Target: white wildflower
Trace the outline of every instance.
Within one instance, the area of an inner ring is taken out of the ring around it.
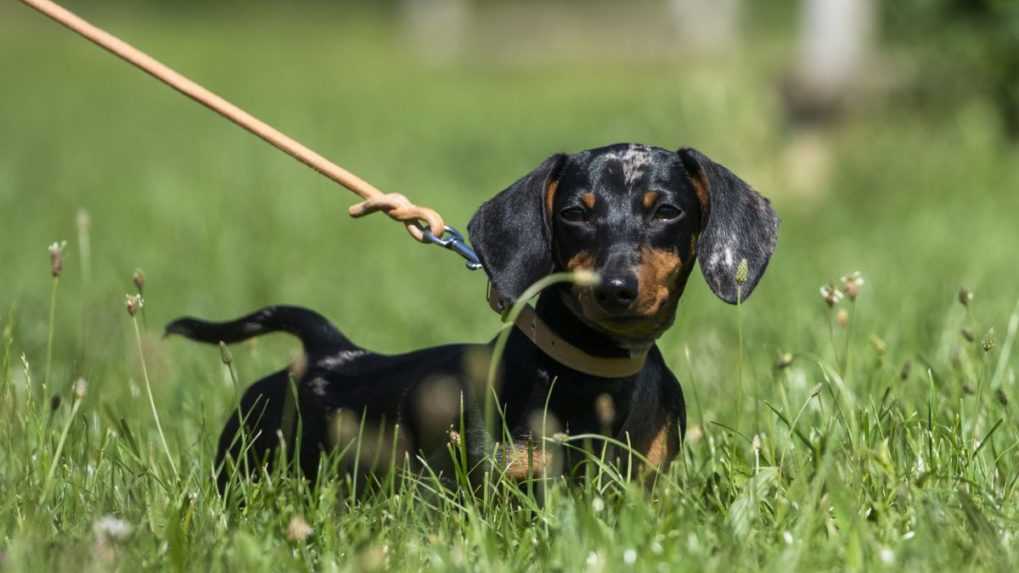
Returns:
[[[829,307],[832,307],[839,303],[843,297],[843,293],[832,285],[828,284],[820,287],[820,295]]]
[[[879,557],[882,563],[888,565],[892,565],[895,561],[895,555],[894,551],[887,547],[883,547],[879,552]]]
[[[841,290],[851,301],[855,301],[865,281],[859,271],[847,275],[840,278],[842,285]]]
[[[124,520],[112,515],[107,515],[102,517],[93,524],[93,531],[98,541],[105,542],[121,542],[127,539],[131,534],[133,530],[133,526]]]
[[[75,400],[82,400],[85,398],[87,391],[87,382],[83,377],[79,377],[72,385],[72,393]]]
[[[291,518],[287,528],[286,536],[289,541],[296,542],[301,542],[308,538],[314,531],[314,530],[301,515],[296,515]]]

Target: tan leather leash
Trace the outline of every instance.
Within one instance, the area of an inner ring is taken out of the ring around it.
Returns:
[[[356,175],[335,164],[314,151],[122,40],[95,26],[50,0],[21,0],[22,2],[133,65],[253,134],[361,197],[362,201],[347,209],[351,217],[360,217],[380,211],[403,224],[414,239],[423,243],[434,243],[454,251],[467,259],[468,268],[475,269],[480,268],[480,262],[458,232],[446,226],[441,216],[432,209],[415,205],[403,195],[396,193],[385,193]]]
[[[400,193],[386,193],[207,89],[136,48],[90,23],[50,0],[20,0],[26,4],[222,116],[361,197],[362,201],[350,207],[347,212],[355,218],[382,211],[391,218],[404,224],[410,235],[419,242],[439,245],[455,252],[467,260],[467,267],[472,270],[481,269],[480,260],[458,231],[446,225],[440,215],[430,208],[417,206]],[[586,374],[603,377],[626,377],[640,372],[647,352],[628,358],[611,358],[592,356],[561,338],[540,319],[531,307],[527,305],[516,319],[515,326],[548,356],[568,367]],[[503,305],[490,297],[493,310],[503,315]]]

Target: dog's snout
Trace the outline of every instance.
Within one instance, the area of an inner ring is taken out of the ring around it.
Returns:
[[[638,297],[638,284],[636,276],[629,274],[624,275],[606,276],[595,291],[596,301],[608,312],[620,312],[629,309]]]

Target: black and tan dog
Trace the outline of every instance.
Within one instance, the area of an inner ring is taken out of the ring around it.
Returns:
[[[322,452],[346,445],[363,428],[374,429],[370,440],[363,435],[360,469],[371,472],[396,456],[426,463],[439,472],[450,470],[449,440],[464,440],[470,464],[496,458],[508,474],[521,479],[554,466],[569,473],[579,458],[565,448],[556,461],[535,454],[546,449],[530,447],[539,431],[602,435],[629,446],[646,462],[663,468],[676,456],[686,423],[684,399],[679,385],[654,342],[673,322],[679,300],[697,258],[708,286],[726,303],[748,298],[764,271],[776,244],[778,220],[768,201],[728,170],[692,148],[673,151],[641,145],[619,144],[568,155],[558,153],[480,207],[469,224],[470,237],[502,306],[517,299],[529,285],[554,271],[588,269],[601,276],[597,286],[560,285],[548,288],[514,326],[500,364],[493,420],[482,415],[489,344],[444,345],[390,357],[359,348],[318,313],[297,307],[273,306],[233,321],[217,323],[184,317],[169,324],[166,332],[209,343],[233,343],[271,332],[287,332],[302,340],[305,356],[301,369],[282,370],[255,383],[243,397],[240,408],[249,442],[242,451],[239,415],[231,416],[221,436],[217,461],[221,487],[230,471],[261,472],[283,439],[298,458],[306,476],[316,477]],[[290,399],[289,377],[295,378],[296,400]]]

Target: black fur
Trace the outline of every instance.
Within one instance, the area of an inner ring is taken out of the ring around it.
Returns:
[[[545,198],[548,186],[557,176],[567,157],[563,154],[555,154],[544,161],[534,170],[482,205],[468,223],[468,232],[495,291],[513,301],[529,286],[553,271],[551,228],[548,223]]]
[[[549,358],[516,328],[509,336],[495,388],[502,416],[486,422],[483,416],[487,362],[494,343],[446,345],[389,357],[360,348],[314,311],[288,306],[269,307],[231,322],[210,322],[187,317],[170,323],[165,331],[210,344],[232,343],[270,332],[287,332],[299,338],[304,346],[303,362],[264,378],[249,388],[221,434],[217,462],[221,489],[233,473],[255,478],[275,461],[281,438],[297,456],[304,474],[313,479],[318,475],[322,452],[345,447],[345,434],[364,426],[371,435],[364,443],[385,444],[362,452],[356,466],[364,473],[379,472],[395,452],[446,476],[452,471],[449,443],[463,443],[474,469],[508,429],[510,442],[533,445],[536,433],[598,434],[626,443],[660,467],[675,457],[686,423],[684,395],[653,341],[671,324],[677,303],[696,257],[693,247],[703,227],[698,250],[702,259],[715,257],[720,236],[739,236],[736,256],[748,258],[751,279],[744,284],[746,298],[764,270],[774,246],[776,220],[769,206],[733,175],[694,150],[675,152],[642,146],[616,145],[569,155],[556,155],[481,207],[470,223],[471,238],[495,287],[512,299],[547,273],[578,265],[638,286],[639,294],[668,292],[666,299],[598,302],[591,288],[567,286],[545,290],[536,303],[536,313],[565,340],[595,356],[624,357],[636,352],[648,352],[642,371],[626,378],[608,378],[582,374]],[[691,180],[702,172],[711,186],[711,210],[705,224]],[[718,275],[726,270],[714,263],[704,274],[718,295],[728,301],[732,285]],[[559,451],[559,469],[572,474],[581,460],[571,448]],[[242,451],[239,434],[242,428],[253,443]],[[558,186],[555,195],[545,195],[551,182]],[[352,471],[353,464],[343,462],[342,471]]]
[[[726,168],[716,163],[695,149],[685,148],[678,152],[692,177],[703,177],[706,182],[710,198],[709,216],[698,244],[698,253],[701,269],[707,283],[717,296],[731,304],[748,299],[764,272],[776,245],[779,220],[768,200],[755,191],[746,183]],[[739,266],[744,259],[747,263],[747,276],[744,284],[738,284],[736,278]]]

